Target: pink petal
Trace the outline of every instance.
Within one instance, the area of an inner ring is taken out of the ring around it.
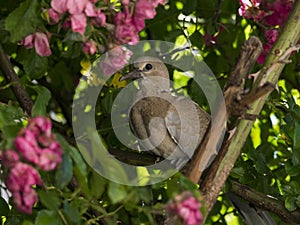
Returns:
[[[106,17],[104,13],[102,13],[100,9],[97,9],[96,14],[96,16],[92,18],[91,19],[91,24],[98,27],[103,27],[105,25],[106,21]]]
[[[4,150],[1,155],[0,153],[1,163],[3,163],[3,165],[7,167],[11,167],[15,165],[19,160],[19,155],[13,150],[5,150]]]
[[[88,2],[88,0],[68,0],[67,4],[67,8],[70,14],[81,14],[84,10]]]
[[[67,1],[69,0],[52,0],[51,3],[51,7],[57,12],[61,14],[65,13],[67,10]]]
[[[85,31],[87,23],[86,18],[87,17],[83,14],[75,14],[77,15],[72,15],[71,18],[71,25],[73,32],[77,32],[83,35]]]
[[[37,163],[39,160],[39,155],[38,151],[39,151],[37,147],[31,144],[24,138],[20,136],[19,135],[16,139],[15,137],[14,143],[17,150],[21,153],[24,158],[30,162],[35,163]]]
[[[56,12],[53,8],[51,8],[48,10],[48,14],[50,19],[50,24],[53,25],[58,23],[59,21],[59,14],[57,13]]]
[[[95,5],[90,2],[89,1],[86,5],[84,12],[85,12],[86,16],[91,17],[96,17],[98,15],[96,10]]]
[[[95,42],[91,40],[90,40],[86,42],[85,42],[83,46],[83,51],[87,54],[91,55],[95,54],[97,49],[96,42]]]
[[[21,41],[22,46],[23,44],[25,48],[32,48],[34,45],[35,34],[31,34],[31,35],[26,36],[22,42]]]
[[[45,33],[37,32],[36,31],[35,36],[36,34],[34,43],[35,49],[38,55],[43,56],[50,56],[52,53],[50,49],[49,41],[47,35]]]

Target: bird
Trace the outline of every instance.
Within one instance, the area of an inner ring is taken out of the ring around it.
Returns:
[[[138,58],[133,61],[133,70],[120,78],[120,81],[128,79],[133,79],[138,81],[139,89],[134,98],[129,114],[129,123],[132,131],[139,140],[139,144],[143,150],[150,151],[156,155],[170,161],[178,169],[182,168],[192,157],[195,150],[200,144],[210,124],[210,115],[188,97],[174,95],[171,90],[170,83],[169,73],[167,68],[163,61],[158,58],[149,56],[144,56]]]

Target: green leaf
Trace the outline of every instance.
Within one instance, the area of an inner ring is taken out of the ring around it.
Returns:
[[[286,198],[285,201],[285,208],[290,211],[292,211],[296,210],[297,206],[296,205],[296,201],[295,197],[291,196],[290,196]]]
[[[65,187],[71,180],[73,175],[73,170],[72,161],[69,155],[68,154],[64,154],[62,158],[63,160],[61,164],[59,166],[56,172],[55,177],[55,182],[57,187],[61,189]]]
[[[55,210],[58,209],[59,205],[60,205],[60,201],[57,193],[53,190],[49,191],[42,190],[38,191],[39,199],[43,205],[47,208],[51,210]]]
[[[28,220],[24,220],[22,224],[23,225],[34,225],[33,222],[32,222]]]
[[[74,205],[77,203],[72,202],[70,205],[66,200],[64,203],[63,211],[67,216],[67,218],[70,222],[70,224],[79,225],[81,220],[81,217],[78,208],[81,206],[77,205]]]
[[[233,168],[230,174],[230,176],[234,177],[235,178],[240,178],[244,176],[245,172],[244,168],[240,167],[236,167],[234,168]]]
[[[182,11],[183,14],[188,15],[195,11],[195,10],[197,7],[197,1],[192,1],[188,0],[183,2],[185,3],[183,8]]]
[[[93,171],[89,180],[89,185],[90,191],[92,196],[97,199],[98,198],[104,193],[106,187],[107,181],[106,179],[105,179],[94,171]]]
[[[139,198],[145,202],[145,203],[149,203],[153,201],[153,195],[151,189],[148,187],[139,187],[138,192]]]
[[[294,136],[293,151],[297,151],[299,155],[300,153],[300,124],[299,122],[295,122]]]
[[[76,178],[83,192],[88,200],[90,197],[90,191],[88,185],[88,179],[87,167],[86,163],[81,156],[78,150],[70,145],[68,143],[61,135],[57,134],[57,138],[59,141],[65,153],[71,161],[71,156],[74,162],[73,171]]]
[[[83,177],[86,177],[87,175],[87,167],[86,163],[80,153],[79,150],[70,145],[60,134],[56,134],[57,138],[61,145],[65,153],[67,153],[72,159],[77,167],[79,172],[80,172]]]
[[[10,101],[7,105],[0,104],[0,128],[3,128],[4,126],[11,125],[16,125],[16,121],[15,120],[21,119],[23,115],[23,110],[19,107],[15,105]]]
[[[0,216],[6,216],[8,215],[10,210],[9,211],[9,207],[6,201],[0,196]]]
[[[62,224],[59,216],[55,211],[47,210],[41,210],[43,211],[39,211],[35,220],[35,225],[60,225]]]
[[[19,56],[20,60],[24,67],[25,71],[29,76],[32,80],[41,78],[41,77],[45,76],[46,73],[48,68],[48,58],[46,57],[42,57],[38,55],[37,54],[34,49],[28,49],[30,50],[24,49],[22,49]]]
[[[127,195],[127,191],[126,191],[124,186],[113,182],[109,182],[108,189],[108,195],[112,203],[113,204],[117,203],[123,200]]]
[[[10,33],[10,38],[12,42],[17,42],[21,40],[27,35],[35,32],[37,27],[40,23],[38,9],[39,5],[37,0],[26,0],[25,2],[21,3],[19,7],[14,10],[6,19],[6,28]]]
[[[291,176],[296,176],[300,175],[300,165],[294,166],[287,163],[285,166],[285,169],[287,173]]]
[[[37,93],[37,97],[33,106],[32,111],[32,115],[33,117],[40,116],[46,116],[47,114],[47,106],[51,97],[51,95],[50,91],[46,88],[42,86],[34,86],[33,88]]]
[[[295,200],[295,202],[298,208],[300,208],[300,196],[299,194]]]

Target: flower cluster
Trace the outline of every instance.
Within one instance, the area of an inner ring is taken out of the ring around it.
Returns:
[[[115,37],[118,44],[122,44],[126,43],[133,44],[138,43],[139,39],[138,33],[145,27],[145,20],[154,18],[156,14],[155,8],[160,4],[165,4],[165,0],[137,0],[135,4],[133,12],[130,12],[129,1],[123,1],[124,7],[124,11],[117,13],[114,20],[115,24]]]
[[[67,30],[71,28],[73,32],[77,32],[84,36],[88,23],[92,26],[97,27],[104,27],[106,23],[106,18],[105,14],[101,10],[94,5],[98,1],[92,0],[52,0],[50,4],[51,4],[51,8],[47,11],[47,15],[48,21],[50,25],[55,25],[62,21],[62,27]],[[46,34],[41,32],[37,32],[34,34],[28,35],[21,43],[27,48],[31,48],[34,46],[36,51],[38,55],[43,56],[50,56],[51,52],[50,48],[49,41]],[[83,45],[83,50],[86,54],[90,54],[92,55],[96,53],[97,47],[96,42],[91,40],[87,40]]]
[[[238,11],[239,15],[243,16],[248,19],[253,19],[262,25],[263,29],[262,31],[265,37],[266,41],[263,45],[264,50],[258,59],[258,63],[262,64],[264,61],[266,56],[269,52],[274,44],[277,38],[279,32],[291,11],[293,4],[293,0],[277,0],[273,1],[261,0],[263,1],[257,0],[240,0],[241,6]]]
[[[73,32],[77,32],[84,35],[87,25],[87,19],[90,19],[90,23],[94,26],[99,27],[103,27],[106,22],[106,17],[100,8],[95,7],[95,3],[98,1],[92,0],[51,0],[51,7],[48,12],[51,24],[55,24],[59,22],[60,18],[64,17],[64,14],[68,12],[70,16],[69,16],[65,22],[65,28],[71,27]]]
[[[57,32],[60,32],[61,28],[80,34],[82,43],[82,51],[87,55],[93,55],[98,52],[102,54],[105,50],[103,43],[104,42],[105,46],[109,46],[109,50],[120,44],[136,44],[139,40],[139,33],[145,26],[145,20],[153,18],[156,14],[156,9],[159,4],[165,4],[165,0],[138,0],[134,1],[126,0],[121,0],[121,5],[117,6],[110,5],[109,10],[107,10],[106,1],[100,3],[99,0],[51,0],[50,7],[45,14],[45,18],[50,25],[57,25]],[[35,48],[36,53],[41,56],[51,56],[51,51],[49,41],[50,37],[56,36],[47,31],[43,33],[39,31],[26,37],[21,43],[26,48]],[[106,65],[103,69],[105,74],[113,74],[109,71],[116,71],[124,66],[129,54],[123,54],[123,50],[119,55],[111,53],[104,63]],[[110,24],[109,22],[114,23],[114,25]],[[96,33],[101,35],[94,35]]]
[[[174,217],[178,217],[187,225],[198,225],[202,224],[203,220],[203,218],[202,214],[200,210],[202,206],[202,204],[189,192],[185,192],[180,195],[176,196],[174,200],[169,203],[167,209],[168,214],[172,214],[170,216]]]
[[[260,8],[260,0],[240,0],[241,6],[238,11],[240,16],[243,16],[248,19],[253,19],[257,21],[259,21],[267,14],[262,10]]]
[[[51,122],[48,118],[40,117],[36,117],[29,121],[27,127],[21,130],[14,142],[16,150],[4,150],[1,155],[1,160],[4,166],[9,169],[8,179],[6,180],[6,184],[13,197],[14,204],[19,211],[30,214],[32,213],[32,207],[38,200],[37,194],[32,186],[37,185],[41,185],[42,181],[37,170],[32,166],[27,163],[31,163],[42,170],[47,171],[55,169],[62,160],[62,150],[60,145],[51,131]],[[24,162],[20,160],[24,158]]]

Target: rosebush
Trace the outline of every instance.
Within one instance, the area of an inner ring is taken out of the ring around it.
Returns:
[[[227,162],[235,164],[213,208],[207,210],[205,199],[200,192],[205,176],[201,177],[199,185],[192,182],[180,171],[165,181],[151,185],[136,187],[115,183],[99,175],[85,160],[89,156],[81,154],[75,140],[72,125],[72,106],[76,88],[83,89],[89,86],[96,88],[103,84],[95,109],[90,109],[90,102],[84,102],[85,110],[95,112],[95,119],[102,146],[115,158],[135,164],[153,164],[157,159],[150,154],[132,152],[122,145],[114,133],[110,119],[115,98],[127,83],[119,80],[121,74],[128,71],[127,65],[133,55],[129,46],[137,44],[141,40],[159,40],[171,42],[179,46],[188,46],[189,51],[198,51],[207,65],[211,68],[219,84],[223,88],[235,64],[245,40],[254,35],[259,37],[263,44],[263,49],[252,71],[267,70],[264,66],[271,57],[284,53],[287,49],[273,49],[282,35],[286,35],[284,27],[292,11],[298,9],[299,0],[237,0],[233,1],[159,0],[44,0],[0,1],[0,194],[0,224],[46,225],[51,224],[162,224],[166,221],[182,224],[243,224],[242,219],[224,194],[228,191],[235,191],[233,183],[237,182],[260,196],[259,201],[264,203],[271,195],[275,201],[273,208],[259,204],[255,200],[250,204],[271,212],[272,217],[278,224],[291,223],[298,219],[300,204],[300,131],[299,54],[296,46],[291,44],[292,51],[288,53],[290,63],[285,66],[278,81],[274,81],[277,91],[271,92],[242,149],[239,160]],[[181,71],[170,69],[171,79],[175,82],[174,91],[188,95],[206,110],[210,111],[205,95],[191,78],[184,76]],[[234,133],[237,123],[244,119],[230,117],[227,129]],[[254,74],[254,80],[245,78],[245,94],[249,93],[258,77]],[[92,67],[100,56],[104,57],[99,66],[103,76],[97,77]],[[116,165],[108,165],[107,172],[127,174]],[[87,135],[92,142],[98,142],[93,135]],[[156,51],[156,46],[144,47]],[[106,162],[99,162],[100,166],[107,166]],[[271,65],[289,62],[284,60]],[[300,28],[295,26],[295,36]]]

